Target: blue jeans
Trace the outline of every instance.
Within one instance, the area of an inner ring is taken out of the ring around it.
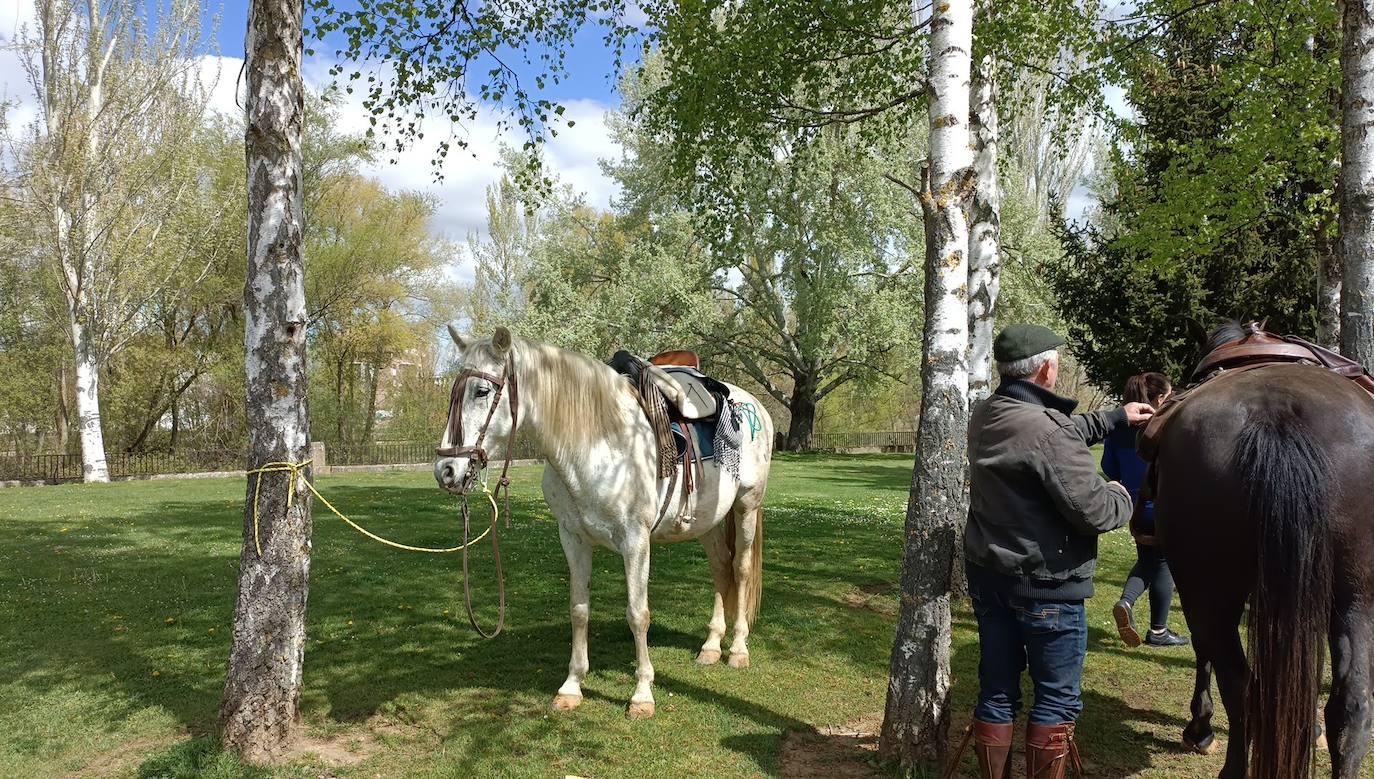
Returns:
[[[980,688],[975,717],[990,724],[1012,723],[1021,704],[1020,675],[1028,666],[1034,686],[1034,703],[1028,715],[1032,724],[1047,725],[1075,722],[1082,710],[1081,683],[1087,644],[1086,612],[1083,601],[1060,602],[1035,600],[997,593],[975,593],[972,605],[978,622],[980,651],[979,676]]]

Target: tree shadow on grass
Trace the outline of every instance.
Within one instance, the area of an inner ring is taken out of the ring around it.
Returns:
[[[434,694],[461,696],[470,713],[451,713],[452,727],[475,733],[462,764],[478,766],[482,755],[520,754],[550,726],[573,752],[596,749],[547,717],[547,704],[565,674],[569,648],[566,566],[553,522],[534,489],[514,500],[515,523],[502,533],[511,620],[505,634],[487,643],[472,634],[462,616],[461,581],[456,557],[399,553],[364,540],[316,504],[303,709],[311,719],[354,725],[379,715],[405,721],[405,707]],[[0,608],[14,630],[0,659],[0,672],[37,697],[65,686],[100,690],[110,700],[103,715],[111,728],[141,709],[162,708],[193,736],[212,733],[228,652],[241,535],[242,504],[232,499],[165,501],[143,505],[127,515],[89,518],[59,537],[51,521],[12,526],[0,540],[0,550],[17,563],[9,574],[19,596]],[[880,533],[854,532],[840,554],[830,538],[808,533],[809,524],[770,534],[765,608],[755,645],[790,661],[819,652],[818,669],[837,658],[883,673],[891,628],[886,616],[848,607],[830,595],[831,587],[881,586],[883,577],[854,568],[858,559],[895,571],[899,550]],[[709,616],[711,580],[704,556],[696,544],[654,548],[650,649],[695,654]],[[328,485],[326,495],[373,532],[410,543],[451,545],[456,529],[455,509],[431,488]],[[595,557],[590,651],[593,674],[609,674],[587,690],[587,699],[623,705],[632,690],[633,646],[624,619],[624,564],[609,551]],[[732,695],[660,668],[657,689],[733,713],[764,730],[721,742],[766,770],[775,770],[780,740],[785,732],[810,728],[757,694]],[[474,590],[484,624],[492,623],[495,595],[490,561],[481,553],[473,556]],[[824,508],[806,514],[818,525],[829,521]],[[605,695],[606,677],[623,690]]]

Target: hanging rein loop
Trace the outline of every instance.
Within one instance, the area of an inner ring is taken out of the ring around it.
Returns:
[[[447,434],[444,439],[451,445],[436,448],[436,454],[442,457],[466,457],[469,461],[460,483],[464,537],[463,552],[464,604],[469,621],[474,630],[484,638],[494,638],[503,631],[506,612],[506,596],[497,528],[497,512],[493,512],[489,526],[483,535],[490,533],[498,594],[498,621],[493,631],[487,632],[478,623],[472,604],[469,568],[469,551],[471,532],[471,515],[467,497],[477,484],[489,460],[484,444],[489,427],[504,393],[510,410],[511,424],[502,471],[494,492],[483,489],[495,505],[497,497],[501,498],[502,508],[509,522],[509,474],[515,448],[519,409],[517,376],[512,353],[499,376],[472,369],[462,370],[452,387]],[[474,378],[485,380],[495,387],[492,401],[474,444],[468,447],[461,444],[463,401],[468,381]]]

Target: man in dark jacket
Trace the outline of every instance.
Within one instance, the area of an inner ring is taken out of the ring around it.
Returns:
[[[1063,779],[1074,746],[1073,726],[1081,710],[1081,683],[1087,636],[1084,600],[1092,595],[1098,535],[1126,525],[1133,509],[1129,494],[1122,485],[1102,479],[1089,449],[1115,427],[1142,423],[1154,412],[1146,403],[1074,416],[1075,401],[1054,394],[1062,338],[1040,325],[1013,325],[998,334],[993,350],[1002,382],[994,394],[973,409],[969,426],[970,506],[964,549],[969,588],[979,628],[980,689],[973,732],[983,778],[1009,778],[1013,722],[1020,705],[1020,674],[1027,664],[1035,687],[1026,740],[1027,777]]]

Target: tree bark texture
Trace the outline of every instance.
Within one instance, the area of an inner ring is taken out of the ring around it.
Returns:
[[[1340,239],[1343,280],[1341,295],[1341,347],[1346,356],[1359,361],[1368,369],[1374,368],[1374,138],[1369,135],[1374,120],[1374,0],[1347,0],[1343,4],[1343,39],[1341,53],[1342,89],[1342,162],[1340,176]]]
[[[921,198],[926,229],[925,322],[923,333],[922,398],[915,464],[906,522],[904,557],[900,579],[901,597],[879,753],[907,767],[945,763],[949,725],[951,582],[955,561],[955,540],[967,512],[964,490],[966,467],[968,395],[968,205],[974,180],[971,140],[968,128],[973,7],[971,0],[953,0],[935,4],[932,12],[929,112],[931,125],[930,158],[924,174]]]
[[[102,427],[99,396],[100,367],[87,323],[86,306],[79,298],[69,303],[70,335],[74,350],[75,406],[77,414],[77,432],[82,454],[83,478],[85,482],[108,482],[109,478]]]
[[[55,422],[59,451],[67,454],[69,443],[69,415],[67,367],[65,363],[60,362],[58,367],[57,380],[57,404]]]
[[[246,44],[247,96],[246,160],[249,211],[246,280],[244,298],[249,471],[275,461],[301,462],[309,458],[310,440],[307,409],[306,328],[302,243],[301,137],[303,113],[301,71],[303,0],[252,0]],[[224,746],[251,762],[277,758],[297,723],[305,644],[305,624],[311,545],[310,493],[286,473],[249,474],[233,641],[219,721]],[[262,555],[255,550],[253,516],[256,480],[261,479],[259,535]],[[286,505],[290,490],[296,490],[290,510]]]
[[[789,424],[786,439],[786,451],[802,451],[809,447],[814,428],[817,405],[815,380],[814,376],[795,376],[796,382],[788,402]]]
[[[973,107],[970,118],[975,158],[976,187],[973,195],[969,247],[969,336],[970,340],[969,381],[970,406],[991,394],[993,388],[992,345],[995,333],[997,300],[1000,289],[1000,208],[1002,198],[998,176],[999,137],[995,75],[996,62],[992,56],[984,56],[973,73]]]

